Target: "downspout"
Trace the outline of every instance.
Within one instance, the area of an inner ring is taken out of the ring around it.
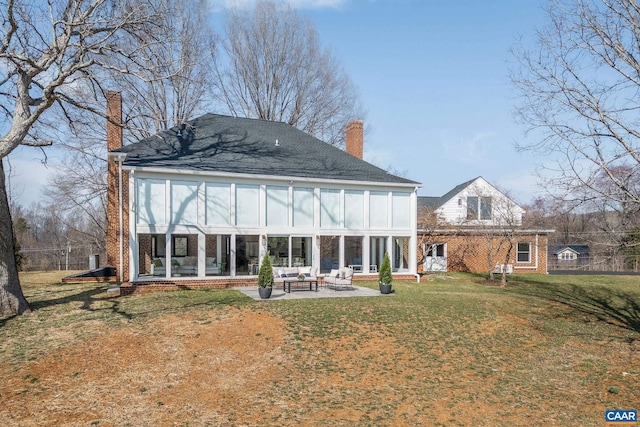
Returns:
[[[123,249],[123,215],[122,211],[123,207],[122,180],[122,158],[118,158],[118,204],[119,208],[118,212],[119,220],[119,269],[118,267],[119,275],[119,280],[121,284],[123,281],[123,256],[124,258]]]

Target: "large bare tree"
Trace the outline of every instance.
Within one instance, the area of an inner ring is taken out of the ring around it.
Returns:
[[[0,18],[2,22],[0,37],[0,109],[5,116],[6,126],[2,128],[0,140],[0,160],[20,145],[43,146],[50,145],[57,135],[48,140],[38,133],[38,125],[52,108],[79,108],[97,112],[92,106],[79,101],[77,94],[89,90],[100,91],[102,70],[118,70],[122,72],[136,72],[146,64],[138,54],[142,46],[156,41],[150,28],[164,12],[145,0],[50,0],[46,2],[35,2],[27,0],[0,0]],[[15,315],[30,310],[22,292],[15,263],[11,219],[6,190],[4,170],[0,163],[0,315]],[[125,45],[117,42],[122,38],[137,33],[136,42]]]
[[[203,0],[177,2],[170,0],[153,0],[158,9],[166,10],[154,27],[155,36],[162,43],[150,43],[140,46],[139,57],[143,58],[144,67],[133,74],[119,72],[119,68],[105,74],[101,83],[121,91],[124,101],[123,109],[125,142],[132,142],[184,122],[193,117],[206,112],[212,98],[211,92],[213,73],[210,65],[215,51],[215,36],[208,21],[208,4]],[[103,244],[106,231],[106,151],[104,118],[94,115],[88,116],[81,111],[58,111],[57,123],[73,114],[69,137],[59,144],[66,152],[61,158],[48,188],[47,194],[50,201],[66,212],[73,212],[91,222],[93,232],[92,239],[101,232]],[[119,42],[125,45],[136,43],[135,35],[124,35]],[[103,96],[85,101],[104,108],[105,102]]]
[[[547,10],[549,25],[538,32],[537,43],[534,49],[519,47],[513,50],[521,66],[513,73],[513,80],[521,95],[521,103],[517,111],[517,117],[528,126],[531,141],[520,147],[557,155],[557,164],[545,171],[545,186],[565,200],[605,199],[618,204],[640,204],[640,104],[637,99],[640,85],[640,7],[636,1],[621,0],[550,0]],[[629,171],[629,175],[619,174],[621,170]]]
[[[334,145],[341,145],[344,140],[344,127],[349,121],[362,116],[357,91],[342,67],[329,51],[321,47],[317,32],[311,22],[300,17],[294,9],[285,3],[277,4],[271,1],[259,1],[253,9],[231,9],[226,14],[226,36],[222,44],[223,55],[219,55],[216,60],[218,96],[232,114],[276,121],[283,121]]]

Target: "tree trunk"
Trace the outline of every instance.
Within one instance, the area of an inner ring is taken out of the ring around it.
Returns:
[[[509,238],[508,246],[505,258],[503,272],[502,270],[501,287],[506,287],[507,279],[507,266],[510,260],[510,255],[514,245],[513,246],[513,241]]]
[[[12,224],[6,188],[4,167],[2,159],[0,159],[0,316],[9,316],[21,314],[30,311],[29,305],[23,294],[20,283],[15,261],[14,240]]]

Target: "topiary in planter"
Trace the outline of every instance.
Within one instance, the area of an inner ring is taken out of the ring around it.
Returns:
[[[389,255],[386,251],[383,260],[379,270],[379,281],[380,293],[387,294],[391,292],[392,282],[392,278],[391,265]]]
[[[274,281],[272,266],[268,251],[264,256],[261,265],[258,276],[258,287],[259,293],[261,298],[265,299],[270,297]]]

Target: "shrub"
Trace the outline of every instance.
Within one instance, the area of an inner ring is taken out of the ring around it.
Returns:
[[[259,272],[258,279],[258,287],[268,288],[272,287],[274,280],[272,266],[269,254],[269,251],[264,255]]]
[[[383,284],[392,284],[392,278],[391,265],[389,255],[387,252],[385,252],[383,260],[379,270],[379,282]]]

